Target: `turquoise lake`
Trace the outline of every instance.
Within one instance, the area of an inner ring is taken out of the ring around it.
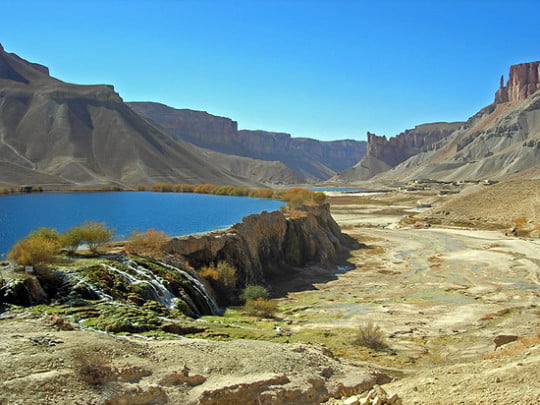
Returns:
[[[242,197],[232,197],[195,194],[144,192],[87,192],[83,193],[40,193],[4,196],[0,196],[0,258],[9,251],[16,241],[39,227],[54,227],[60,232],[86,221],[104,222],[110,227],[115,229],[115,239],[120,240],[125,239],[135,230],[143,231],[152,228],[164,231],[170,236],[178,236],[226,228],[233,224],[241,221],[244,216],[261,212],[278,210],[284,203],[280,201],[257,199]]]

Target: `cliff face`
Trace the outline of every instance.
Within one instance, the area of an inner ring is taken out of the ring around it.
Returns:
[[[190,142],[198,146],[222,153],[268,161],[279,161],[296,172],[297,176],[302,176],[304,180],[324,180],[353,165],[365,155],[366,143],[362,141],[346,140],[324,142],[308,138],[293,138],[290,134],[255,130],[237,130],[237,123],[227,118],[214,116],[205,112],[180,109],[175,109],[162,104],[145,102],[133,102],[128,104],[138,113],[170,134],[177,138]]]
[[[238,129],[236,122],[228,118],[211,115],[203,111],[197,111],[186,109],[175,109],[161,103],[145,102],[126,103],[136,112],[168,132],[170,134],[204,148],[214,145],[226,145],[231,143]]]
[[[540,89],[540,61],[533,62],[514,65],[510,67],[509,79],[505,87],[504,84],[504,78],[502,75],[500,82],[500,87],[496,93],[495,98],[495,103],[502,103],[512,101],[519,101],[524,100]]]
[[[336,261],[340,252],[353,245],[354,241],[344,234],[331,216],[328,205],[312,207],[306,207],[290,216],[286,216],[280,211],[262,213],[245,217],[241,223],[235,225],[227,231],[199,236],[193,236],[171,239],[163,249],[168,253],[175,255],[188,262],[190,266],[197,268],[217,264],[220,260],[236,266],[241,286],[252,283],[265,284],[271,278],[284,273],[292,267],[301,267],[313,264],[326,266]]]
[[[348,181],[361,180],[366,180],[401,163],[410,157],[419,153],[432,150],[436,147],[437,143],[445,138],[462,125],[462,122],[446,123],[437,123],[425,124],[417,126],[413,129],[407,130],[393,138],[387,139],[386,136],[379,136],[368,132],[368,143],[366,155],[361,161],[351,168],[336,176],[335,180],[344,180]]]

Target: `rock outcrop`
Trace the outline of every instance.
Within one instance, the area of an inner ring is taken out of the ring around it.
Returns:
[[[369,179],[377,174],[388,170],[406,160],[410,157],[422,152],[426,152],[437,148],[438,142],[444,139],[463,124],[462,122],[453,122],[451,123],[442,122],[419,125],[389,139],[384,136],[379,136],[368,132],[368,142],[367,151],[365,157],[353,167],[337,175],[334,180],[346,181],[365,180]]]
[[[500,87],[496,93],[495,98],[495,103],[501,103],[524,100],[540,89],[540,61],[534,61],[536,62],[524,63],[510,66],[509,78],[505,87],[504,82],[504,77],[501,75]]]
[[[171,239],[163,248],[167,253],[175,255],[186,261],[194,268],[215,265],[220,261],[225,261],[237,268],[240,284],[267,283],[269,279],[285,273],[292,267],[301,267],[314,264],[327,266],[336,261],[340,253],[353,245],[354,241],[342,232],[330,214],[329,205],[305,207],[286,216],[280,211],[262,213],[245,217],[242,222],[235,225],[227,231],[197,236],[191,236]]]
[[[185,109],[176,109],[162,104],[149,102],[131,102],[127,104],[135,111],[173,136],[207,149],[223,153],[266,161],[279,161],[303,177],[308,180],[319,180],[328,179],[336,173],[354,165],[365,154],[366,146],[365,141],[343,140],[325,142],[307,138],[294,138],[290,134],[257,130],[238,130],[237,122],[227,118],[215,116],[202,111],[196,111]]]

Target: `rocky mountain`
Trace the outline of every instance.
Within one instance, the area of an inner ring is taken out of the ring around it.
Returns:
[[[472,180],[514,178],[532,178],[540,176],[540,71],[540,61],[511,66],[508,80],[505,86],[503,77],[493,103],[480,111],[463,124],[456,123],[457,128],[419,151],[397,165],[389,164],[386,170],[371,178],[383,181],[399,180],[404,181],[426,178],[441,180]],[[354,181],[369,178],[370,171],[345,172],[338,180]],[[370,151],[377,149],[372,137],[367,156],[371,156]]]
[[[66,83],[50,76],[47,67],[29,62],[12,53],[7,53],[0,45],[0,184],[9,185],[42,183],[53,184],[118,184],[125,185],[148,184],[159,182],[232,184],[243,185],[254,184],[253,176],[249,179],[236,175],[231,163],[220,166],[220,159],[210,160],[203,156],[200,149],[171,137],[158,129],[142,118],[126,105],[112,86],[102,85],[85,86]],[[242,166],[256,170],[257,166],[266,165],[261,162],[244,161]],[[255,172],[257,178],[266,177]],[[279,170],[286,171],[286,167],[280,166]]]
[[[449,123],[443,122],[419,125],[412,129],[407,130],[393,138],[387,139],[386,136],[378,136],[372,133],[367,133],[368,141],[367,152],[363,159],[352,167],[336,176],[337,180],[345,181],[366,180],[371,178],[379,173],[384,172],[396,166],[410,157],[422,152],[428,151],[435,148],[438,142],[442,140],[462,125],[462,122],[455,122]]]
[[[230,119],[212,115],[202,111],[196,111],[185,109],[176,109],[162,104],[149,102],[130,102],[128,106],[154,124],[175,137],[192,143],[198,146],[223,153],[269,161],[279,161],[307,180],[324,180],[353,165],[365,154],[366,143],[362,141],[344,140],[324,142],[308,138],[293,138],[290,134],[255,130],[238,130],[238,123]]]

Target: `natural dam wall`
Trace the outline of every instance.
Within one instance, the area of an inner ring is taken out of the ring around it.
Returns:
[[[242,222],[232,226],[228,231],[171,239],[164,247],[165,251],[184,260],[193,268],[216,265],[220,261],[224,261],[234,266],[237,270],[239,287],[255,283],[265,284],[274,277],[284,274],[293,267],[302,267],[310,265],[327,266],[337,261],[340,255],[357,242],[342,232],[330,213],[329,204],[316,206],[304,206],[288,213],[279,211],[262,213],[245,217]]]

